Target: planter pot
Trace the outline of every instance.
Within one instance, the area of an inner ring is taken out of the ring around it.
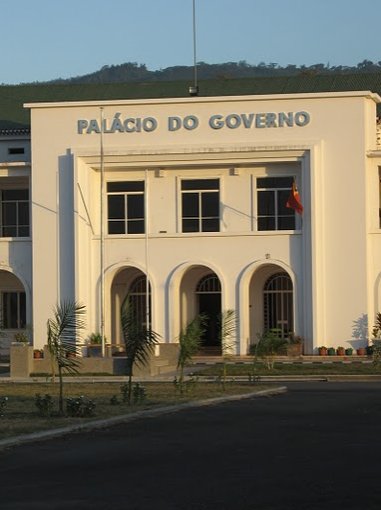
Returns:
[[[301,344],[289,344],[287,347],[287,355],[290,356],[298,356],[302,355],[303,351],[303,345]]]
[[[327,353],[329,356],[333,356],[336,355],[336,350],[333,348],[329,348]]]
[[[328,350],[329,349],[325,348],[322,347],[318,349],[319,355],[322,356],[327,356],[328,352]]]
[[[92,344],[88,345],[88,356],[91,357],[101,357],[102,355],[102,345],[96,344]]]
[[[353,354],[353,349],[351,348],[347,348],[349,349],[345,349],[345,355],[350,356]]]
[[[357,351],[357,355],[364,356],[366,355],[366,348],[364,347],[360,347],[362,348],[358,348]]]
[[[339,356],[344,356],[345,354],[345,349],[343,348],[339,348],[336,350],[336,354]]]

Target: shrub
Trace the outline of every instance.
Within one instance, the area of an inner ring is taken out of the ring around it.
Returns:
[[[43,395],[42,397],[38,392],[35,396],[35,404],[38,410],[38,414],[43,417],[49,417],[51,416],[53,412],[54,402],[52,396],[48,394]]]
[[[142,404],[146,400],[147,396],[145,387],[139,383],[135,383],[132,388],[132,404]],[[127,402],[130,403],[129,393],[130,389],[129,385],[130,384],[126,383],[120,386],[120,390],[122,394],[122,398],[123,402]]]
[[[146,390],[144,386],[139,383],[136,383],[133,387],[132,393],[133,401],[134,404],[141,404],[145,402],[147,397]]]
[[[66,398],[66,412],[68,416],[73,417],[86,417],[93,416],[96,405],[94,401],[83,396],[78,397]]]
[[[254,348],[255,355],[263,359],[268,369],[272,369],[274,365],[274,356],[284,353],[287,345],[287,339],[280,336],[280,330],[274,328],[264,332],[262,335],[258,335],[258,341]]]
[[[4,416],[4,412],[8,402],[8,397],[4,396],[5,397],[0,397],[0,417],[2,417]]]

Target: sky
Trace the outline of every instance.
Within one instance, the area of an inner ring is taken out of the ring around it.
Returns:
[[[116,65],[128,62],[144,63],[150,71],[172,66],[193,64],[192,0],[0,0],[2,51],[0,61],[0,83],[13,84],[73,77],[97,71],[105,65]],[[334,65],[356,65],[366,59],[375,62],[381,61],[379,22],[380,0],[196,0],[197,60],[212,64],[217,63],[245,61],[250,64],[269,63],[304,65],[319,63]]]

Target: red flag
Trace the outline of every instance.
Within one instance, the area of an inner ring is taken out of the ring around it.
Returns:
[[[287,201],[286,206],[288,208],[294,209],[298,214],[302,215],[303,211],[303,207],[297,187],[295,181],[294,181],[292,185],[292,188],[289,197]]]

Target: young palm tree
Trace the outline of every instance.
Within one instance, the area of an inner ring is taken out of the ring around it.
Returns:
[[[199,351],[201,344],[201,340],[206,328],[207,316],[203,314],[200,314],[193,319],[180,333],[179,340],[179,353],[177,367],[179,374],[178,382],[180,390],[182,393],[184,378],[184,368],[190,364],[193,357]]]
[[[78,373],[78,368],[81,362],[75,356],[79,350],[76,344],[76,340],[79,336],[85,325],[84,320],[85,306],[71,301],[65,301],[55,306],[53,313],[53,318],[48,319],[47,324],[47,335],[48,349],[52,358],[53,363],[56,362],[58,368],[59,388],[59,413],[63,415],[63,376],[64,372],[73,374]]]
[[[150,355],[153,353],[155,345],[159,342],[159,335],[142,322],[141,318],[134,308],[129,295],[127,295],[122,304],[121,311],[121,323],[127,358],[128,382],[127,402],[131,405],[133,368],[135,364],[143,366],[147,365]]]
[[[222,312],[219,317],[218,323],[222,354],[223,365],[223,369],[222,378],[223,388],[225,389],[226,378],[227,374],[227,363],[231,357],[234,353],[236,345],[237,317],[236,311],[232,309],[229,309]]]

